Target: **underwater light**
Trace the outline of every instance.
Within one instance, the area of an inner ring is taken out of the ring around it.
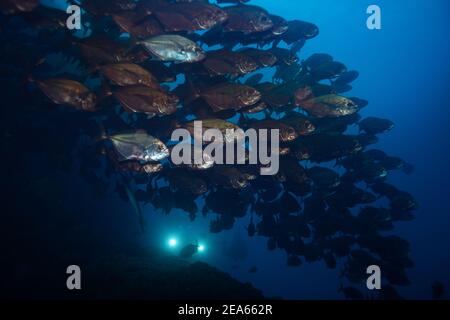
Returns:
[[[201,252],[203,252],[205,250],[205,246],[203,245],[199,245],[198,247],[198,251]]]
[[[170,247],[175,247],[177,244],[177,240],[174,238],[170,238],[172,239],[169,239],[168,243]]]

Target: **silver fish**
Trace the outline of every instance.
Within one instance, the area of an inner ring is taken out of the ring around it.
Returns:
[[[160,61],[180,63],[194,63],[203,60],[206,56],[204,51],[194,42],[184,37],[177,35],[160,35],[138,42],[140,44]]]
[[[169,150],[163,142],[156,138],[147,134],[146,132],[140,131],[136,131],[136,132],[119,134],[105,137],[112,142],[117,152],[121,158],[121,160],[134,160],[142,162],[155,162],[165,160],[169,155]]]

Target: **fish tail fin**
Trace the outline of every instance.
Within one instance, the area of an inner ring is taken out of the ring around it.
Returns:
[[[21,79],[21,90],[22,90],[24,95],[28,95],[29,93],[29,84],[34,84],[36,81],[32,74],[31,73],[26,75]]]
[[[136,46],[140,46],[142,43],[141,39],[133,35],[130,35],[130,48],[127,50],[133,51],[131,50],[135,50]],[[143,13],[143,17],[135,23],[137,24],[135,25],[141,24],[139,23],[145,22],[146,18],[148,18],[148,16]]]
[[[101,93],[106,96],[111,96],[113,93],[111,86],[106,82],[104,81],[102,84],[101,89]]]
[[[130,41],[128,48],[127,47],[124,53],[124,56],[128,56],[132,54],[136,50],[138,46],[140,46],[142,42],[136,38],[131,36]]]
[[[182,128],[182,125],[178,120],[174,119],[170,122],[170,127],[171,131],[175,131],[174,130]]]
[[[47,57],[43,56],[36,60],[35,64],[34,62],[34,67],[37,67],[43,64],[47,59]]]
[[[102,122],[100,122],[99,125],[99,131],[100,133],[99,136],[94,140],[98,143],[109,139],[109,137],[104,126]]]
[[[195,86],[191,77],[187,76],[186,78],[185,89],[185,93],[184,100],[185,104],[190,104],[194,101],[200,97],[200,90]]]
[[[113,94],[112,88],[111,87],[107,82],[103,81],[101,86],[100,91],[98,95],[99,99],[99,103],[112,96]]]
[[[238,122],[238,126],[242,128],[248,127],[247,126],[249,122],[244,113],[240,113],[240,116]]]
[[[97,66],[91,66],[87,69],[87,73],[89,74],[93,74],[98,72],[100,70],[100,66],[96,65]]]
[[[30,97],[30,84],[34,84],[36,81],[32,74],[33,73],[30,73],[25,75],[19,80],[20,82],[20,90],[21,90],[24,97]]]

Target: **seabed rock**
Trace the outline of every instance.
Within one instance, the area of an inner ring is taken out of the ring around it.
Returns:
[[[203,262],[195,262],[191,264],[176,257],[160,257],[142,260],[138,258],[130,259],[124,256],[108,260],[101,264],[92,275],[92,289],[87,289],[83,298],[116,299],[175,299],[179,300],[190,299],[225,299],[229,298],[240,299],[264,299],[262,292],[248,283],[242,283],[236,280],[229,275]]]
[[[178,257],[158,255],[143,256],[113,255],[108,257],[87,261],[80,265],[81,273],[81,290],[68,290],[66,286],[66,279],[70,276],[60,271],[66,269],[62,267],[70,265],[69,261],[52,261],[50,268],[45,268],[44,263],[34,270],[34,279],[18,278],[11,282],[9,288],[3,284],[0,295],[11,299],[21,299],[25,298],[66,300],[75,299],[113,300],[118,299],[135,299],[139,300],[154,299],[164,300],[229,299],[264,299],[262,292],[254,287],[249,283],[241,283],[227,274],[203,262],[195,262],[191,263]]]

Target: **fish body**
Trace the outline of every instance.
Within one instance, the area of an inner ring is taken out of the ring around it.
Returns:
[[[117,0],[113,1],[107,0],[91,0],[87,1],[83,1],[83,6],[85,10],[94,15],[103,16],[107,16],[111,15],[125,11],[130,11],[136,9],[137,3],[133,0]]]
[[[289,113],[287,116],[282,119],[283,122],[288,125],[295,129],[296,132],[298,136],[304,136],[312,134],[315,130],[316,128],[314,124],[306,117],[298,113]]]
[[[72,80],[59,78],[50,78],[52,79],[39,80],[35,81],[39,89],[51,100],[56,104],[66,105],[85,111],[97,111],[97,96],[81,83]]]
[[[200,96],[210,105],[214,112],[231,109],[238,110],[242,108],[252,106],[261,100],[261,94],[255,89],[251,87],[233,83],[222,83],[200,91]]]
[[[253,48],[245,48],[247,49],[243,49],[239,52],[251,58],[258,63],[260,67],[271,67],[275,65],[277,61],[277,57],[272,53],[269,51],[262,50]]]
[[[345,97],[336,95],[334,94],[330,94],[310,99],[299,104],[301,107],[313,116],[320,118],[329,117],[338,117],[351,115],[357,112],[359,109],[355,102]]]
[[[171,188],[184,193],[190,195],[198,196],[204,194],[208,191],[208,186],[206,182],[202,179],[192,172],[182,171],[176,171],[169,174],[169,181]]]
[[[311,74],[313,78],[317,81],[319,81],[327,79],[335,79],[339,77],[339,76],[347,71],[347,69],[345,65],[339,62],[335,61],[331,61],[322,64],[316,67],[311,69]]]
[[[144,163],[161,161],[165,159],[169,156],[169,150],[163,142],[143,131],[135,131],[137,132],[124,133],[107,136],[103,138],[111,141],[121,161],[138,161]]]
[[[244,75],[252,72],[258,69],[258,64],[251,56],[238,52],[234,52],[226,50],[219,50],[217,51],[212,51],[208,52],[207,57],[203,63],[203,64],[207,70],[216,75],[224,75],[229,74],[233,76]]]
[[[154,14],[157,18],[164,26],[166,32],[190,31],[205,30],[212,28],[215,26],[224,22],[229,18],[225,11],[218,7],[204,2],[192,2],[188,3],[180,2],[178,3],[174,3],[168,6],[164,6],[155,10]]]
[[[222,134],[223,138],[219,138],[218,143],[231,143],[236,141],[240,141],[244,139],[244,134],[241,128],[234,124],[221,119],[205,119],[201,121],[203,130],[202,135],[209,129],[214,129],[218,130]],[[195,126],[195,121],[193,121],[185,124],[183,127],[188,130],[193,137],[197,140],[206,143],[212,142],[212,140],[207,139],[203,141],[203,136],[198,136],[199,133],[194,130]]]
[[[240,190],[248,186],[249,183],[245,175],[239,170],[237,168],[223,165],[219,165],[221,166],[216,166],[212,169],[211,178],[212,183],[227,188],[236,190]]]
[[[373,135],[384,133],[388,132],[393,129],[395,125],[394,124],[393,122],[387,119],[378,118],[374,117],[368,117],[359,122],[359,126],[360,130]]]
[[[225,24],[225,29],[228,31],[237,31],[245,33],[263,32],[268,30],[273,27],[273,22],[270,18],[269,14],[265,10],[261,8],[256,6],[244,5],[240,5],[236,6],[225,7],[224,10],[228,16],[228,20]]]
[[[268,133],[268,137],[270,137],[270,131],[273,130],[279,130],[280,140],[283,142],[289,142],[294,140],[298,138],[298,135],[294,128],[282,122],[271,120],[260,120],[262,121],[257,121],[250,124],[250,128],[257,130],[265,129],[269,131]]]
[[[99,67],[100,72],[108,79],[116,85],[120,86],[124,86],[143,85],[156,90],[161,89],[158,80],[149,72],[143,68],[136,64],[130,63],[119,63],[115,64],[111,64]]]
[[[124,31],[135,37],[141,39],[155,36],[160,35],[164,33],[163,27],[158,20],[151,16],[146,15],[146,13],[139,12],[133,11],[125,11],[120,13],[119,13],[112,16],[115,23]]]
[[[307,172],[303,166],[299,163],[297,159],[292,158],[288,157],[290,158],[286,158],[282,159],[281,163],[281,167],[286,175],[287,180],[290,181],[295,184],[301,184],[305,183],[308,179],[307,174]]]
[[[161,35],[153,37],[137,42],[140,44],[160,61],[182,63],[194,63],[203,60],[206,56],[203,50],[194,42],[184,37],[177,35]]]
[[[39,5],[39,0],[4,0],[0,1],[0,11],[5,14],[13,14],[19,12],[30,12],[36,9]]]
[[[303,21],[297,20],[293,20],[288,22],[288,26],[287,30],[281,37],[283,41],[289,45],[298,41],[302,39],[311,39],[315,37],[319,34],[319,28],[315,24]]]
[[[170,115],[176,112],[179,101],[179,98],[172,93],[164,91],[161,89],[154,89],[141,85],[132,86],[122,87],[115,91],[114,95],[118,100],[124,109],[129,112],[144,113],[150,116],[163,115]]]
[[[125,161],[127,162],[118,163],[118,165],[119,169],[125,172],[132,172],[142,174],[153,174],[161,172],[163,168],[162,164],[158,163],[149,163],[143,164],[137,161]]]

